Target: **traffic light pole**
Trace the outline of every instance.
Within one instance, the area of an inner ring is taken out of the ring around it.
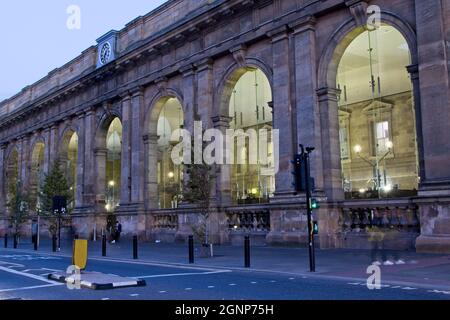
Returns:
[[[309,157],[310,153],[315,149],[311,148],[307,148],[306,153],[303,145],[300,146],[305,164],[304,168],[305,172],[306,182],[306,199],[307,213],[308,235],[309,258],[310,262],[310,272],[315,272],[315,255],[314,236],[314,232],[312,214],[311,202],[312,198],[310,172],[310,166]]]

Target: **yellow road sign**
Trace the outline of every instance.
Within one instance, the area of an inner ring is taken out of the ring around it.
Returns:
[[[86,240],[80,240],[76,239],[78,240],[74,240],[73,251],[73,255],[72,264],[83,270],[85,269],[87,265],[88,251],[88,241]]]

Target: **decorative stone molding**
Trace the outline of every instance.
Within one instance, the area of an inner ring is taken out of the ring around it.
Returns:
[[[341,90],[336,88],[335,88],[323,87],[325,88],[320,88],[316,90],[316,93],[320,102],[329,101],[329,100],[337,102],[338,101],[338,97],[341,93]]]
[[[293,29],[294,31],[294,35],[300,33],[302,33],[306,31],[315,31],[316,19],[314,16],[307,16],[300,19],[293,23],[289,24],[289,28]]]
[[[284,40],[288,38],[288,29],[286,25],[284,25],[282,26],[277,28],[270,31],[266,34],[268,37],[272,39],[272,43],[275,43]]]
[[[157,87],[160,92],[165,92],[167,89],[168,83],[168,79],[165,77],[162,77],[155,79],[155,83]]]
[[[195,74],[194,67],[194,65],[192,64],[187,64],[185,65],[184,65],[179,68],[179,72],[181,73],[183,77],[188,77]]]
[[[352,15],[355,21],[357,26],[363,26],[367,25],[367,20],[368,18],[367,13],[368,5],[365,1],[361,0],[348,0],[344,2],[349,8]]]
[[[212,70],[213,66],[213,60],[210,58],[206,58],[195,64],[195,68],[196,67],[198,72],[201,72],[207,70]]]
[[[218,115],[220,116],[216,116],[212,117],[212,120],[214,128],[229,128],[230,126],[230,124],[233,118],[228,116]]]
[[[241,44],[237,46],[230,49],[230,51],[233,55],[234,60],[235,60],[239,67],[244,68],[246,64],[246,58],[247,48],[245,44]]]

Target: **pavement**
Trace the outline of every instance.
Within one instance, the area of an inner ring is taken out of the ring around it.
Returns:
[[[389,300],[393,299],[412,300],[424,299],[429,300],[450,299],[450,255],[418,254],[414,252],[403,252],[401,258],[406,264],[395,264],[391,266],[381,266],[381,290],[370,290],[367,286],[368,268],[371,264],[370,251],[360,250],[316,250],[316,273],[309,273],[308,249],[295,247],[270,247],[260,246],[251,248],[251,269],[244,268],[244,251],[242,247],[214,246],[214,258],[199,258],[197,248],[195,264],[188,264],[188,247],[183,244],[139,243],[139,260],[133,260],[132,242],[124,238],[120,243],[107,245],[107,257],[101,257],[101,241],[89,243],[89,258],[87,271],[137,279],[146,279],[147,287],[117,289],[100,292],[88,289],[70,290],[64,285],[45,278],[49,273],[65,271],[71,263],[71,242],[63,242],[61,252],[52,253],[50,242],[43,240],[38,252],[34,252],[29,241],[22,241],[18,249],[0,249],[0,299],[75,300],[95,299],[106,300],[113,299],[189,300],[202,299],[252,300],[267,299],[271,300],[352,299]]]

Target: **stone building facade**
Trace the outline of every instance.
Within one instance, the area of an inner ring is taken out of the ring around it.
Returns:
[[[162,202],[161,191],[169,185],[182,184],[184,170],[164,161],[164,150],[170,149],[171,141],[162,139],[169,127],[179,126],[192,131],[195,120],[201,120],[204,126],[224,131],[246,115],[245,108],[229,111],[233,100],[244,99],[255,91],[256,120],[247,125],[259,128],[263,126],[279,130],[279,171],[267,173],[264,179],[232,183],[235,172],[243,172],[226,165],[220,166],[213,190],[210,226],[212,241],[219,243],[239,243],[245,234],[251,234],[255,241],[269,243],[306,243],[305,195],[293,193],[291,160],[299,151],[299,144],[314,146],[311,172],[315,179],[315,195],[322,207],[314,214],[320,229],[317,241],[321,248],[365,248],[371,245],[367,229],[377,216],[379,227],[395,231],[387,246],[399,249],[414,248],[429,252],[450,252],[450,84],[449,80],[450,0],[170,0],[150,13],[132,21],[122,30],[109,32],[75,59],[0,104],[0,234],[7,233],[11,224],[11,214],[6,205],[11,184],[20,179],[25,190],[39,190],[39,182],[55,163],[63,163],[74,193],[74,200],[70,223],[79,235],[89,237],[107,227],[108,216],[120,219],[126,236],[136,234],[146,240],[185,241],[199,215],[196,208],[182,203],[172,194]],[[359,38],[377,36],[377,47],[371,42],[362,54],[351,45]],[[367,21],[379,7],[382,31],[368,31]],[[240,93],[238,82],[250,72],[255,81],[247,92]],[[366,87],[357,91],[352,102],[345,101],[360,84]],[[398,50],[406,51],[407,63],[399,58]],[[394,43],[395,52],[382,51]],[[362,59],[368,51],[370,60]],[[370,74],[357,74],[370,69]]]

